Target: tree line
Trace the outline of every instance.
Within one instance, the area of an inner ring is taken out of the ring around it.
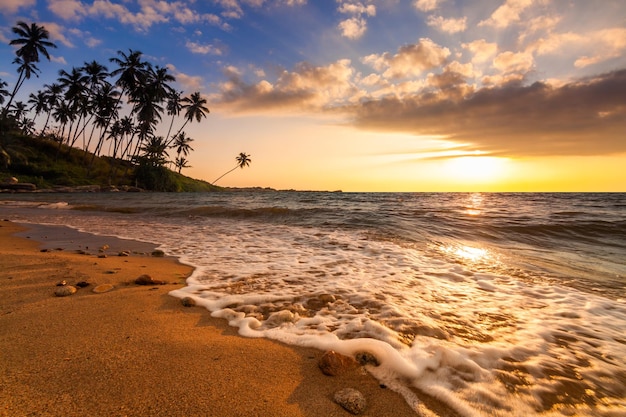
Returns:
[[[71,148],[78,147],[92,154],[91,158],[85,158],[85,165],[89,168],[96,156],[105,155],[111,157],[111,161],[127,160],[147,172],[172,164],[178,172],[190,166],[187,157],[192,150],[192,140],[183,130],[189,122],[201,122],[210,113],[206,101],[198,91],[187,95],[171,86],[176,80],[166,67],[156,66],[145,60],[141,51],[117,51],[117,56],[108,59],[115,66],[112,70],[95,60],[69,70],[60,70],[56,81],[29,95],[27,103],[15,99],[26,80],[39,75],[40,71],[37,66],[42,56],[50,60],[49,50],[57,47],[49,38],[49,31],[35,23],[28,24],[20,21],[12,29],[15,38],[8,43],[16,48],[13,63],[17,65],[18,77],[11,90],[6,82],[0,79],[0,103],[3,107],[0,118],[4,129],[10,122],[25,135],[35,135],[35,121],[43,118],[43,126],[37,134],[57,140],[60,150],[63,143]],[[241,152],[237,158],[238,167],[248,166],[251,160],[247,154]],[[166,123],[167,132],[164,137],[155,133],[160,123]],[[182,125],[175,127],[176,121],[182,117]],[[169,160],[172,149],[176,157]]]

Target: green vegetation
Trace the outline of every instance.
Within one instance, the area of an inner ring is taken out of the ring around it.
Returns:
[[[11,30],[17,37],[9,42],[16,47],[14,64],[18,65],[18,78],[10,93],[6,81],[0,80],[0,103],[3,107],[0,113],[0,182],[6,177],[16,176],[22,182],[30,182],[43,189],[56,185],[69,186],[94,185],[133,186],[156,191],[206,191],[220,189],[206,182],[191,179],[180,174],[182,169],[190,167],[187,157],[193,149],[190,144],[193,140],[182,129],[190,122],[200,122],[210,113],[205,100],[198,91],[186,96],[169,85],[176,80],[165,67],[154,66],[143,59],[141,52],[131,50],[127,52],[120,51],[109,61],[118,68],[111,70],[96,61],[86,62],[82,66],[60,71],[57,81],[30,95],[27,103],[15,99],[24,82],[40,72],[38,65],[41,56],[50,59],[48,48],[57,48],[54,43],[48,41],[49,33],[44,27],[33,23],[18,22]],[[156,132],[165,112],[168,116],[166,136],[158,136]],[[182,115],[184,120],[177,132],[170,136],[177,118]],[[39,120],[40,130],[35,129],[37,117],[46,117]],[[175,151],[176,157],[171,160],[168,150]],[[246,154],[245,164],[237,166],[247,166],[250,161]]]

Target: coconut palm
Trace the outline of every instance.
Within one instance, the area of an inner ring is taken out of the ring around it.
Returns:
[[[181,132],[174,138],[174,142],[172,147],[176,149],[176,152],[179,157],[182,153],[186,157],[189,153],[189,152],[195,150],[189,144],[195,140],[186,136],[185,132]]]
[[[188,164],[189,161],[184,157],[180,157],[180,156],[176,158],[175,163],[175,167],[178,168],[178,173],[181,173],[182,168],[188,168],[192,167]]]
[[[54,109],[59,105],[63,91],[63,88],[60,84],[54,83],[49,85],[44,83],[45,90],[44,92],[46,96],[47,104],[47,117],[41,132],[41,135],[44,135],[49,122],[50,117]]]
[[[169,140],[172,127],[175,119],[178,115],[182,109],[181,99],[182,91],[180,92],[173,90],[170,94],[167,100],[166,109],[168,115],[172,116],[166,137],[166,140]]]
[[[49,102],[45,91],[39,90],[36,94],[30,93],[28,103],[31,104],[30,111],[35,110],[35,118],[33,118],[33,123],[38,115],[44,112],[49,112]]]
[[[236,166],[219,177],[211,183],[213,185],[219,180],[225,176],[238,168],[244,169],[243,168],[248,166],[252,162],[248,154],[241,152],[236,158],[237,164]]]
[[[2,116],[5,116],[17,92],[25,79],[29,79],[33,73],[33,69],[38,70],[34,64],[40,61],[40,54],[51,60],[47,48],[56,48],[55,44],[47,40],[49,37],[49,33],[45,28],[34,23],[28,24],[20,20],[12,29],[12,32],[19,37],[12,40],[8,44],[20,47],[16,51],[17,59],[13,62],[19,64],[18,73],[19,71],[18,79],[10,96],[9,101],[5,107]]]
[[[162,166],[166,164],[168,155],[167,150],[167,146],[165,140],[162,136],[151,136],[146,143],[139,149],[143,152],[142,157],[149,165],[153,167],[157,167]]]
[[[185,121],[174,137],[178,135],[186,125],[189,122],[195,120],[199,122],[210,113],[209,109],[206,106],[207,100],[201,97],[200,92],[194,92],[188,97],[183,98],[180,102],[184,103],[182,107],[185,111]],[[173,138],[169,140],[172,142]],[[168,145],[170,144],[168,141]]]
[[[0,105],[4,103],[4,98],[10,94],[6,88],[8,85],[8,84],[0,79]]]

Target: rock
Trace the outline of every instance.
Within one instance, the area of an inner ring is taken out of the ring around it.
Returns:
[[[351,413],[357,415],[361,413],[365,410],[367,403],[365,398],[363,394],[359,391],[355,389],[351,388],[346,388],[336,392],[334,395],[335,402]]]
[[[92,292],[97,293],[103,293],[111,291],[115,288],[112,284],[103,284],[96,286],[92,291]]]
[[[164,257],[165,255],[165,254],[162,250],[156,249],[150,254],[154,257]]]
[[[368,352],[360,352],[356,353],[355,357],[357,361],[360,365],[372,365],[376,367],[380,365],[380,363],[376,357],[372,354]]]
[[[102,253],[98,255],[98,258],[102,259],[107,258],[107,255],[103,253]]]
[[[73,294],[77,291],[76,287],[69,285],[64,285],[66,286],[61,286],[55,290],[55,295],[58,297],[63,297],[68,296]]]
[[[186,307],[192,307],[196,305],[196,303],[194,299],[190,297],[183,297],[185,298],[181,299],[181,304]]]
[[[84,288],[90,285],[88,282],[84,281],[81,281],[75,284],[75,286],[79,288]]]
[[[36,185],[31,183],[0,183],[0,189],[3,189],[15,191],[32,191],[36,190]]]
[[[118,253],[118,256],[122,257],[126,257],[130,256],[130,252],[128,251],[122,251]]]
[[[135,280],[135,284],[140,285],[165,285],[166,283],[165,281],[155,280],[149,275],[145,274],[140,276]]]
[[[318,365],[321,371],[326,375],[331,376],[335,376],[346,371],[347,370],[356,366],[356,361],[349,357],[338,353],[334,351],[330,350],[330,351],[325,352],[318,362]]]
[[[67,285],[67,281],[65,280],[63,280],[59,282],[55,285],[58,286],[65,286]]]

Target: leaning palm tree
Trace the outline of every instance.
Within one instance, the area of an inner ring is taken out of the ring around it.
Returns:
[[[252,162],[248,154],[241,152],[236,158],[237,164],[236,166],[219,177],[211,183],[213,185],[219,180],[225,176],[238,168],[244,169],[243,168],[248,166]]]
[[[32,121],[34,122],[37,116],[42,113],[49,111],[49,102],[45,91],[39,90],[36,94],[32,93],[29,96],[28,104],[31,104],[30,111],[35,110],[35,116]],[[43,129],[41,133],[43,135]]]
[[[50,57],[47,48],[56,48],[55,44],[47,40],[49,37],[49,32],[42,26],[32,22],[30,26],[23,21],[19,21],[16,26],[12,28],[12,32],[18,36],[18,38],[11,40],[9,44],[20,47],[16,50],[16,55],[19,60],[13,61],[20,64],[18,79],[12,92],[8,102],[3,111],[2,116],[5,116],[8,109],[24,79],[29,79],[32,73],[29,69],[36,68],[35,63],[40,62],[39,54],[43,55],[50,61]]]

